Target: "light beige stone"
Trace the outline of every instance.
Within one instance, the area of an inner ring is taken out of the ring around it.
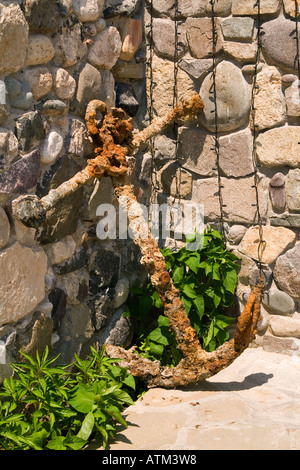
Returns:
[[[241,178],[221,178],[221,187],[222,201],[224,205],[223,210],[224,219],[229,222],[240,223],[257,223],[256,191],[254,187],[254,176],[249,176]],[[265,193],[265,189],[266,181],[262,178],[258,185],[259,204],[261,217],[265,219],[267,207],[267,203]]]
[[[76,15],[82,23],[83,22],[93,21],[97,20],[101,12],[102,7],[103,7],[104,0],[73,0],[73,8]],[[101,9],[100,8],[101,5]]]
[[[290,16],[291,16],[295,18],[296,15],[295,0],[283,0],[284,11]],[[298,4],[297,13],[297,17],[299,17],[300,15],[300,1],[298,0],[296,0],[297,4]]]
[[[120,55],[122,47],[122,43],[120,35],[118,30],[113,26],[108,26],[101,32],[97,34],[94,38],[93,42],[89,48],[87,57],[89,62],[96,67],[110,70],[116,63]]]
[[[296,236],[293,231],[283,227],[264,226],[263,229],[264,250],[262,256],[262,262],[269,264],[273,263],[280,255],[294,244],[296,240]],[[258,247],[260,238],[259,235],[259,226],[253,226],[248,229],[241,242],[238,248],[241,252],[255,259],[258,259]]]
[[[58,264],[72,257],[74,253],[76,248],[76,244],[72,236],[67,236],[66,238],[55,243],[51,245],[46,249],[46,253],[48,257],[51,265]]]
[[[55,51],[54,47],[51,40],[48,36],[39,34],[29,35],[28,44],[27,48],[26,53],[25,65],[28,66],[46,64],[54,57]]]
[[[10,233],[10,225],[9,220],[6,213],[2,207],[0,205],[0,249],[2,249],[7,243],[9,239]]]
[[[258,89],[254,97],[255,114],[254,119],[257,130],[262,130],[283,124],[286,119],[286,107],[284,97],[282,90],[281,75],[277,68],[273,66],[263,68],[261,72],[258,73],[256,83]]]
[[[239,42],[230,41],[226,41],[225,43],[224,41],[223,47],[224,51],[231,57],[239,61],[244,62],[254,62],[256,57],[257,48],[255,44],[251,44]]]
[[[242,15],[258,15],[258,8],[254,6],[256,3],[251,0],[232,0],[232,14],[237,16]],[[280,0],[261,0],[260,5],[260,13],[263,15],[270,15],[278,12],[280,7]]]
[[[38,99],[47,94],[51,91],[53,83],[52,76],[48,68],[44,67],[37,67],[35,68],[30,68],[25,71],[25,79],[32,93],[34,99]]]
[[[8,323],[15,323],[32,311],[43,299],[45,295],[45,277],[47,269],[47,258],[43,250],[37,248],[33,250],[27,247],[23,247],[17,242],[0,253],[0,325]]]
[[[300,169],[293,169],[295,170],[290,170],[287,176],[286,181],[287,204],[289,210],[293,212],[298,211],[300,211]]]
[[[58,97],[62,99],[71,99],[74,95],[76,88],[76,82],[74,78],[70,75],[68,71],[62,68],[59,68],[55,70],[54,75],[54,85],[55,91]]]
[[[270,319],[270,327],[272,332],[275,336],[284,337],[291,337],[300,338],[300,318],[289,317],[274,315],[272,315]]]
[[[193,185],[192,198],[193,202],[197,204],[203,204],[204,212],[205,222],[210,221],[219,220],[220,216],[220,207],[218,195],[218,179],[214,177],[210,178],[205,178],[193,181]]]
[[[0,4],[0,73],[9,74],[14,73],[23,67],[26,55],[29,27],[19,5],[13,5],[11,1],[9,5]]]
[[[299,117],[300,115],[300,98],[299,89],[300,83],[298,79],[296,77],[296,79],[285,91],[285,96],[287,107],[287,116],[290,117]]]
[[[161,59],[155,55],[152,62],[153,68],[153,105],[154,111],[157,115],[161,116],[170,111],[170,107],[173,103],[174,96],[173,92],[174,80],[174,63],[166,59]],[[178,70],[177,81],[178,99],[181,100],[188,97],[195,93],[194,82],[183,70]]]
[[[207,0],[197,0],[197,2],[188,0],[178,0],[178,9],[181,13],[182,16],[187,17],[192,17],[205,16]],[[152,4],[154,12],[160,16],[165,17],[167,16],[173,19],[175,15],[175,8],[173,0],[153,0]],[[147,0],[147,3],[150,4],[150,0]]]
[[[256,140],[256,147],[258,159],[263,166],[271,167],[285,165],[292,167],[296,167],[300,165],[299,139],[300,131],[300,126],[286,126],[268,130],[259,135]]]
[[[256,195],[253,177],[246,177],[237,179],[231,178],[221,178],[221,182],[222,208],[223,216],[225,221],[236,223],[257,223]],[[193,183],[193,188],[192,199],[194,203],[204,204],[204,216],[209,220],[220,220],[220,204],[218,179],[214,177],[195,180]],[[266,202],[264,196],[263,182],[259,186],[259,201],[262,217],[265,217],[266,209]],[[243,196],[241,199],[241,193]]]

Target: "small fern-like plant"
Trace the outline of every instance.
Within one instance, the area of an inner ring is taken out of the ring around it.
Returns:
[[[99,352],[91,347],[91,355],[84,361],[77,356],[73,363],[66,366],[53,364],[59,357],[49,358],[49,351],[47,347],[42,356],[37,353],[35,359],[24,353],[20,353],[24,356],[25,362],[10,364],[14,372],[13,377],[5,379],[0,390],[0,450],[80,450],[92,439],[96,439],[101,446],[107,447],[109,440],[114,438],[117,431],[116,424],[120,423],[128,427],[121,413],[125,406],[132,405],[134,401],[135,380],[125,369],[115,365],[113,360],[105,357],[103,351]]]

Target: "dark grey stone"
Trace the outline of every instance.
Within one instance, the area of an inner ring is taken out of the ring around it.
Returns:
[[[111,250],[99,249],[89,261],[90,285],[90,291],[91,295],[96,295],[99,289],[109,287],[114,287],[118,280],[119,275],[120,263],[120,256]]]
[[[55,272],[60,275],[66,274],[72,272],[85,266],[87,261],[87,250],[85,246],[83,246],[75,252],[73,256],[69,259],[63,262],[64,263],[57,264],[52,266]]]
[[[55,288],[54,290],[49,293],[48,297],[49,301],[53,304],[53,308],[51,313],[51,317],[53,321],[53,329],[57,331],[60,327],[64,317],[66,313],[67,297],[64,291],[58,288]]]
[[[9,101],[11,106],[25,110],[30,108],[32,104],[33,100],[33,96],[27,84],[20,81],[12,77],[6,77],[5,80],[7,91],[9,97]]]
[[[105,19],[114,17],[119,16],[130,16],[136,12],[139,7],[140,3],[140,0],[106,0],[104,6],[103,15]]]
[[[30,2],[23,0],[21,2],[21,8],[23,9],[25,17],[32,31],[43,33],[52,33],[58,29],[62,19],[66,18],[71,14],[72,4],[72,0],[33,0]]]
[[[16,121],[15,135],[18,139],[19,143],[19,149],[25,151],[29,151],[33,146],[37,146],[45,137],[45,132],[42,119],[40,113],[37,111],[31,111],[19,117]]]
[[[116,107],[121,108],[130,116],[133,117],[137,114],[139,107],[139,103],[133,88],[131,85],[123,82],[116,82],[115,86],[116,96]]]
[[[68,108],[68,105],[62,101],[61,100],[57,100],[51,99],[52,100],[47,100],[40,103],[39,104],[37,108],[42,114],[55,115],[61,115],[65,114]]]
[[[53,243],[76,231],[79,218],[81,214],[83,191],[81,187],[76,191],[67,196],[62,200],[57,202],[52,209],[47,211],[46,220],[44,224],[36,234],[37,239],[41,244]],[[38,193],[43,195],[47,194],[50,189],[55,189],[61,184],[69,179],[82,169],[70,156],[64,156],[59,160],[59,164],[54,164],[47,176],[42,177],[42,184],[39,184]]]
[[[22,158],[17,161],[10,166],[7,171],[3,172],[0,176],[0,194],[24,194],[30,189],[36,186],[40,167],[40,153],[38,149],[36,149]]]
[[[285,213],[277,216],[270,217],[270,222],[272,226],[276,226],[291,227],[299,228],[300,226],[300,214]]]

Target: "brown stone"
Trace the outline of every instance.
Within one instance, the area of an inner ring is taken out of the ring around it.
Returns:
[[[211,19],[207,18],[188,18],[186,22],[186,31],[188,42],[192,56],[199,58],[205,58],[209,57],[212,52],[213,48],[212,30],[212,26]],[[216,48],[216,52],[220,51],[222,47],[221,35],[220,30],[220,24],[218,20],[216,20],[216,30],[218,35],[217,39]]]
[[[179,139],[178,154],[177,153],[178,159],[183,168],[185,168],[201,176],[209,176],[216,175],[216,154],[214,146],[214,136],[213,136],[200,128],[190,127],[180,127],[178,134]]]
[[[231,41],[227,41],[223,43],[223,48],[226,53],[226,54],[235,59],[242,62],[255,62],[256,52],[257,52],[257,48],[255,44],[251,44],[240,42]]]
[[[138,49],[142,41],[143,33],[142,24],[142,20],[138,19],[128,18],[123,26],[121,33],[122,43],[122,47],[120,57],[120,59],[127,61],[131,60],[135,53]]]
[[[0,276],[1,280],[0,287],[1,306],[0,319],[0,325],[8,323],[15,323],[32,311],[43,299],[45,295],[45,277],[47,269],[47,258],[43,250],[39,249],[31,250],[30,248],[22,246],[17,242],[0,252]]]
[[[156,53],[161,56],[171,59],[174,59],[176,53],[178,58],[184,55],[186,48],[186,39],[185,30],[180,26],[177,31],[177,51],[175,51],[175,22],[171,20],[167,19],[155,18],[153,21],[153,40]]]
[[[280,211],[284,211],[286,204],[286,199],[285,180],[285,176],[281,173],[279,172],[274,175],[271,179],[269,184],[270,186],[269,191],[273,209]]]
[[[220,167],[226,177],[237,177],[246,176],[254,172],[252,157],[252,137],[249,130],[245,130],[225,136],[219,138],[220,159],[219,161]]]
[[[300,245],[299,243],[278,258],[275,265],[274,270],[274,278],[277,284],[280,289],[287,293],[297,301],[300,302]]]
[[[295,18],[296,14],[295,0],[283,0],[284,11],[290,16]],[[297,17],[299,17],[300,15],[300,5],[299,0],[296,0],[298,5],[297,12]]]
[[[263,53],[267,60],[276,65],[293,71],[297,69],[297,63],[296,59],[297,55],[297,41],[293,38],[295,35],[295,24],[287,18],[286,20],[283,16],[271,21],[264,22],[262,39]],[[299,45],[300,43],[300,36],[299,38]]]

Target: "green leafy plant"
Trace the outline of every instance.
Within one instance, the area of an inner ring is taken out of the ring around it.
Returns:
[[[205,349],[211,352],[226,341],[229,337],[228,326],[235,320],[226,315],[226,308],[232,305],[237,282],[238,258],[227,249],[220,232],[211,228],[205,231],[203,235],[195,234],[187,238],[187,242],[185,246],[176,251],[167,248],[161,249],[166,261],[166,265],[175,286],[179,290],[181,299],[184,304],[186,312]],[[180,359],[180,353],[176,347],[175,340],[170,331],[167,318],[159,315],[156,329],[149,331],[149,328],[143,331],[140,337],[141,345],[139,349],[140,353],[149,357],[161,360],[163,365],[176,365]],[[149,283],[141,289],[133,289],[133,299],[129,302],[126,314],[146,320],[149,312],[155,310],[162,313],[162,306],[159,296]]]
[[[47,348],[41,358],[37,352],[35,359],[24,353],[25,362],[11,364],[15,376],[5,379],[0,390],[0,449],[11,450],[26,450],[30,449],[39,450],[49,449],[58,450],[80,450],[92,439],[96,439],[105,448],[108,443],[109,439],[113,439],[117,431],[116,424],[120,423],[127,427],[121,413],[124,407],[134,403],[133,397],[135,386],[135,380],[125,369],[115,365],[113,360],[104,356],[103,351],[99,353],[91,347],[91,355],[84,361],[77,356],[74,362],[67,366],[52,366],[59,356],[50,359]]]

